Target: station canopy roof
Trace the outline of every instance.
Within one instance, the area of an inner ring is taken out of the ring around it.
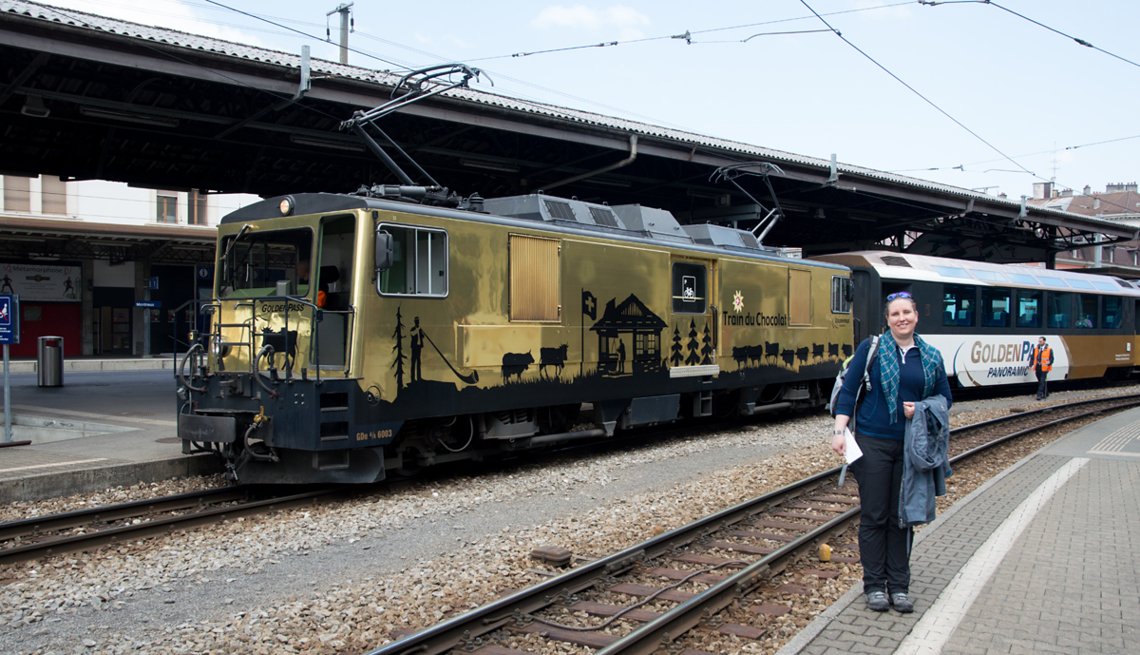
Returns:
[[[361,185],[400,183],[356,135],[339,130],[342,120],[387,102],[403,74],[306,59],[299,53],[285,53],[18,0],[0,0],[0,172],[21,175],[57,175],[66,180],[102,179],[155,188],[254,193],[263,196],[309,191],[353,192]],[[1044,261],[1057,252],[1091,243],[1133,239],[1136,228],[866,168],[492,93],[475,83],[408,105],[382,119],[378,126],[441,184],[463,195],[510,196],[539,192],[616,205],[637,204],[669,210],[683,223],[718,223],[753,229],[777,206],[766,184],[770,182],[783,217],[772,225],[759,224],[765,246],[801,248],[804,255],[885,247],[923,254],[995,261]],[[384,149],[404,165],[395,148]],[[413,172],[417,184],[429,182]]]

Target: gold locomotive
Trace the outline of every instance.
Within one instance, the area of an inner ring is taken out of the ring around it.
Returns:
[[[214,298],[200,309],[210,319],[179,366],[179,433],[185,452],[216,450],[240,482],[369,482],[436,463],[520,450],[577,438],[607,438],[625,429],[697,417],[823,405],[826,390],[851,347],[853,331],[849,270],[842,266],[787,257],[760,247],[752,233],[714,225],[681,226],[669,212],[637,205],[608,206],[538,194],[486,200],[475,197],[456,208],[433,206],[430,187],[376,186],[356,194],[301,194],[264,200],[230,214],[219,225]]]

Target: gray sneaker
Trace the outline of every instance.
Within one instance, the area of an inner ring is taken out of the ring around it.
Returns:
[[[886,612],[890,607],[887,595],[884,591],[871,591],[866,594],[867,604],[868,609],[878,612]]]
[[[890,604],[898,613],[910,613],[914,611],[914,604],[909,598],[907,592],[895,592],[890,595]]]

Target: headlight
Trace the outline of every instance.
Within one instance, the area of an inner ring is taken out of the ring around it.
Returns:
[[[211,341],[210,349],[211,353],[217,360],[228,356],[231,346],[222,344],[222,339],[220,335],[215,335]]]

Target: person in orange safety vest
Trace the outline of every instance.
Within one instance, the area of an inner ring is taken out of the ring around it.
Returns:
[[[1054,355],[1051,347],[1047,345],[1045,337],[1039,337],[1037,345],[1032,349],[1029,360],[1029,368],[1035,372],[1038,382],[1036,400],[1042,400],[1048,396],[1047,385],[1047,377],[1052,368],[1054,361]]]

